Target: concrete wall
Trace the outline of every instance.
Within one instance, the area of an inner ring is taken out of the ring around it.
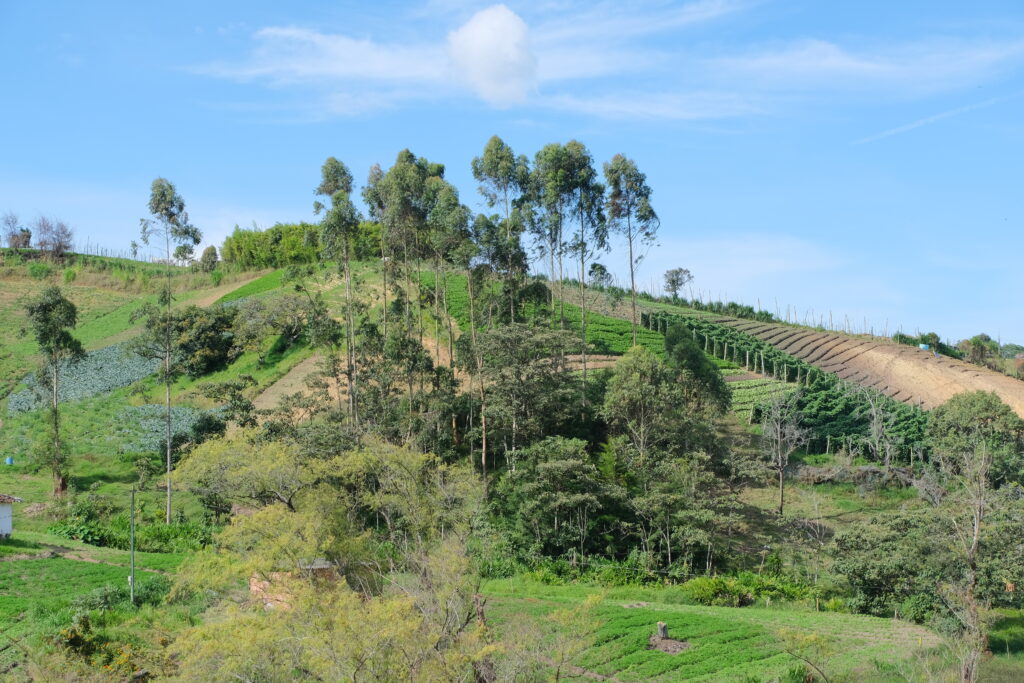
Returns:
[[[13,517],[11,504],[0,504],[0,537],[7,537],[11,535],[12,531],[12,523]]]

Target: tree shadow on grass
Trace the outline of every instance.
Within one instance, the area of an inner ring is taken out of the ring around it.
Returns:
[[[13,538],[0,538],[0,555],[1,555],[10,550],[18,550],[39,549],[43,547],[41,544],[23,539]]]
[[[84,475],[73,475],[69,478],[77,491],[87,491],[93,484],[102,483],[111,483],[130,484],[138,481],[138,475],[132,472],[127,472],[119,474],[99,473],[92,473]]]
[[[1024,652],[1024,611],[1012,616],[1005,616],[997,620],[992,627],[989,638],[989,649],[995,654],[1016,654]]]

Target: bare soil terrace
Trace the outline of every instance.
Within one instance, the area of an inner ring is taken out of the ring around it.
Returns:
[[[1020,416],[1024,418],[1024,382],[991,370],[909,346],[896,344],[886,339],[869,337],[852,337],[841,334],[777,324],[768,324],[727,317],[713,317],[714,322],[733,327],[767,342],[786,353],[857,384],[876,389],[897,400],[929,409],[937,407],[956,394],[977,391],[994,392]]]

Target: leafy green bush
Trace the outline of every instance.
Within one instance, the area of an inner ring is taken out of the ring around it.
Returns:
[[[48,264],[36,262],[34,262],[28,265],[28,275],[34,279],[40,280],[48,278],[52,273],[52,269]]]
[[[77,271],[73,268],[66,268],[63,273],[63,280],[65,284],[69,284],[75,281],[77,275]]]
[[[77,611],[107,611],[115,609],[128,607],[130,603],[130,590],[128,584],[108,584],[99,587],[86,594],[76,597],[72,602],[72,607]],[[170,591],[171,582],[167,577],[157,574],[150,575],[145,574],[137,577],[135,596],[135,606],[161,604]]]
[[[223,279],[224,275],[223,271],[215,270],[210,272],[210,276],[211,284],[215,287],[220,285]]]
[[[212,536],[212,529],[204,524],[185,521],[169,524],[136,524],[136,549],[143,552],[173,552],[178,553],[198,550],[210,543]],[[123,513],[110,520],[86,519],[69,519],[52,524],[48,530],[52,534],[93,545],[128,550],[130,546],[130,522],[127,514]]]
[[[781,600],[801,600],[813,596],[813,590],[810,586],[794,582],[779,576],[754,574],[749,572],[743,572],[736,576],[718,576],[696,577],[682,585],[683,594],[698,605],[740,607],[750,605],[759,599],[766,598]]]

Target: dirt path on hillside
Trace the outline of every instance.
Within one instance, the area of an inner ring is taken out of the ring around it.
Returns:
[[[322,357],[319,353],[314,355],[300,362],[294,366],[282,377],[269,386],[254,399],[254,405],[257,410],[269,410],[275,408],[283,397],[297,393],[310,391],[306,381],[309,376],[316,371],[317,365]]]
[[[195,305],[199,307],[204,308],[211,306],[222,297],[266,275],[266,271],[259,274],[248,278],[222,285],[206,291],[199,297],[183,303],[186,305]]]

